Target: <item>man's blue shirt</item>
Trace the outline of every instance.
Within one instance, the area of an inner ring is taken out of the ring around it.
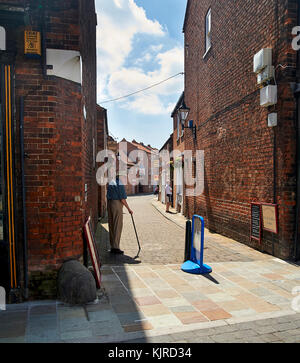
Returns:
[[[127,199],[125,188],[121,181],[117,178],[115,181],[111,181],[108,185],[107,190],[107,200],[116,200]]]

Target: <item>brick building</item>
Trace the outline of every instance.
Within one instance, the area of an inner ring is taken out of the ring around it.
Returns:
[[[185,188],[184,187],[184,166],[183,161],[182,163],[185,148],[184,137],[185,129],[181,119],[180,118],[179,110],[181,107],[185,107],[184,96],[184,91],[180,97],[171,115],[173,119],[173,149],[177,150],[177,154],[173,156],[173,207],[179,212],[184,213]]]
[[[54,297],[56,293],[56,280],[57,272],[63,262],[69,259],[83,259],[85,249],[81,230],[87,217],[91,216],[95,228],[98,217],[96,170],[97,121],[96,106],[96,21],[94,0],[0,0],[0,21],[1,43],[0,59],[1,83],[1,227],[0,255],[1,263],[0,285],[5,286],[8,296],[17,298]]]
[[[174,138],[172,133],[168,139],[164,144],[159,151],[159,191],[158,198],[162,203],[166,204],[166,197],[165,188],[167,183],[169,182],[172,188],[173,192],[173,206],[174,204],[174,182],[173,163],[174,161],[171,154],[174,148],[173,144]],[[164,156],[164,151],[166,151],[171,157],[166,159]]]
[[[155,184],[155,178],[153,174],[154,170],[153,171],[152,165],[153,161],[158,153],[157,149],[151,147],[151,145],[145,145],[134,140],[130,142],[123,138],[119,144],[120,159],[125,161],[128,167],[128,171],[133,173],[131,178],[128,178],[128,182],[126,188],[127,195],[130,195],[142,193],[150,193],[154,192]],[[144,158],[137,157],[140,151]],[[131,155],[132,151],[136,153],[136,158],[132,153]]]
[[[184,132],[185,150],[204,150],[205,160],[204,183],[204,193],[199,196],[185,198],[185,214],[190,217],[194,213],[203,215],[209,229],[230,237],[284,259],[299,259],[300,248],[299,231],[300,170],[299,161],[299,84],[300,80],[299,53],[292,46],[292,29],[300,24],[299,11],[299,0],[279,0],[270,2],[266,0],[236,0],[233,5],[231,1],[203,0],[188,0],[183,30],[185,45],[185,81],[184,96],[186,105],[191,109],[187,121],[193,120],[196,127],[196,139],[190,133]],[[277,206],[278,233],[273,233],[261,227],[261,239],[250,238],[251,208],[252,202],[273,204]],[[259,88],[257,76],[254,72],[254,55],[266,48],[271,50],[274,73]],[[264,107],[260,106],[262,88],[269,85],[277,87],[277,103]],[[277,113],[277,125],[272,127],[268,126],[269,113]]]

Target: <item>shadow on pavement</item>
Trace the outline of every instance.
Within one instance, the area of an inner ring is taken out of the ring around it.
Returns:
[[[136,274],[125,266],[132,265],[139,265],[142,261],[138,258],[136,259],[126,254],[118,255],[110,253],[109,232],[103,225],[107,226],[107,217],[99,222],[96,234],[96,242],[100,257],[102,278],[102,286],[108,298],[111,309],[111,312],[114,316],[113,320],[115,327],[115,332],[114,337],[120,336],[120,341],[124,340],[124,333],[137,333],[139,338],[146,342],[147,339],[143,331],[152,328],[144,315],[138,307],[136,296],[133,291],[135,288],[139,288],[139,280]],[[116,337],[112,340],[116,342]]]
[[[203,274],[202,276],[206,278],[216,284],[219,284],[219,281],[218,281],[213,277],[209,274]]]
[[[98,249],[101,262],[102,265],[116,265],[121,266],[125,264],[140,264],[141,260],[138,258],[134,258],[128,255],[124,254],[114,254],[110,253],[109,235],[109,231],[105,228],[103,226],[104,223],[107,223],[107,219],[103,219],[99,222],[96,235],[96,241]]]

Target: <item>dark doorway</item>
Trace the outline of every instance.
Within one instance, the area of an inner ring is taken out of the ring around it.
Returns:
[[[297,121],[297,203],[296,222],[296,233],[295,256],[296,261],[300,260],[300,85],[298,85],[298,89],[296,94],[297,100],[297,112],[298,110]]]
[[[0,64],[0,165],[0,242],[0,285],[5,288],[7,297],[10,290],[17,287],[16,245],[17,240],[16,235],[15,205],[14,170],[14,126],[13,117],[14,113],[13,90],[13,66],[6,64]]]

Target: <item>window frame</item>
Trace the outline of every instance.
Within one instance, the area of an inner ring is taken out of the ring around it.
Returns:
[[[4,26],[2,25],[0,25],[0,50],[5,51],[6,51],[6,30]]]
[[[212,44],[211,39],[212,21],[212,13],[211,8],[209,8],[205,16],[205,52],[204,57],[211,48]]]

